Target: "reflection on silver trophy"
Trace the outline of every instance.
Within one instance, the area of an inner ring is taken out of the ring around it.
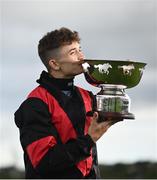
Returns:
[[[94,86],[100,87],[101,88],[100,92],[96,95],[96,102],[97,106],[96,109],[98,112],[100,117],[100,121],[104,121],[105,119],[109,119],[113,120],[118,121],[125,119],[133,119],[135,118],[134,114],[130,113],[130,110],[131,100],[127,94],[125,93],[125,89],[134,87],[138,84],[142,76],[144,68],[146,64],[146,63],[132,61],[110,60],[94,60],[86,59],[84,65],[83,63],[84,74],[87,81],[89,83]]]

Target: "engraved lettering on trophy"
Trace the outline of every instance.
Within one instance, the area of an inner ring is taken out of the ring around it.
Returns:
[[[135,68],[133,64],[128,65],[118,66],[118,69],[123,69],[123,74],[126,75],[130,75],[131,77],[132,71],[132,70],[136,69]]]
[[[94,68],[98,68],[99,72],[103,74],[106,73],[108,76],[109,72],[109,68],[113,68],[112,67],[109,63],[105,63],[105,64],[94,65]]]

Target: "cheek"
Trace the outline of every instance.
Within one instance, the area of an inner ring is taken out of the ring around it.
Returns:
[[[62,71],[67,72],[72,71],[73,67],[74,68],[72,64],[68,63],[66,64],[62,67]]]
[[[78,74],[82,72],[83,71],[82,68],[83,70],[82,66],[74,64],[75,65],[72,64],[70,64],[65,67],[64,68],[64,73],[67,74]]]

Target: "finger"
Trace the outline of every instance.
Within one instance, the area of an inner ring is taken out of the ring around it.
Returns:
[[[107,123],[108,124],[103,124],[101,128],[102,133],[106,132],[110,127],[111,125]]]
[[[111,125],[109,121],[104,121],[106,122],[102,122],[98,124],[99,128],[102,129],[106,129],[104,128],[108,129]]]
[[[104,121],[99,123],[100,125],[101,127],[101,125],[104,126],[105,126],[111,123],[111,121]]]
[[[123,121],[123,119],[120,120],[119,118],[119,120],[115,120],[110,122],[111,124],[112,125],[113,125],[119,122]]]

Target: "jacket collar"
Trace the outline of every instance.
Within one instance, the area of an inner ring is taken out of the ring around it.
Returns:
[[[70,79],[61,79],[57,78],[59,79],[53,77],[45,71],[42,71],[42,72],[39,79],[38,78],[37,83],[41,84],[39,85],[44,85],[45,87],[45,85],[53,88],[54,86],[58,89],[68,91],[68,90],[71,91],[74,89],[74,78]]]

